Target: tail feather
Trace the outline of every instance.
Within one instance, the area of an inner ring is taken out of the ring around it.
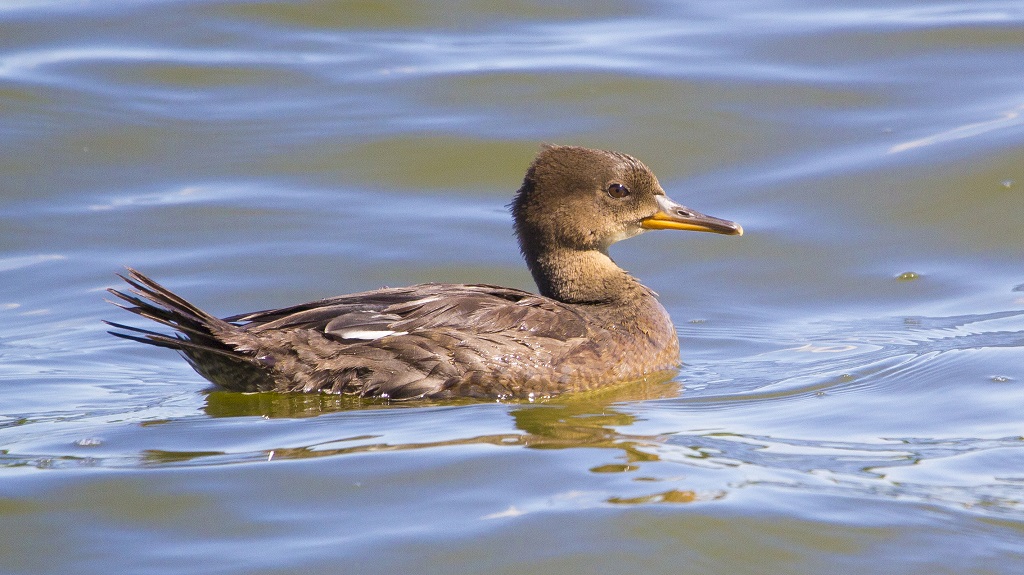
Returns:
[[[127,311],[169,327],[182,335],[169,335],[154,331],[113,322],[104,322],[119,331],[109,331],[113,336],[185,352],[192,351],[212,353],[238,361],[258,363],[255,358],[237,351],[217,336],[237,327],[207,313],[136,270],[127,267],[128,277],[118,274],[132,288],[128,293],[112,288],[107,291],[129,305],[114,301],[110,303]]]
[[[153,304],[110,288],[109,292],[126,301],[135,304],[131,307],[114,302],[109,302],[117,307],[136,314],[176,330],[185,335],[202,339],[211,337],[211,331],[206,324],[199,324],[195,327],[196,323],[182,321],[182,317],[173,311],[154,307]],[[118,328],[150,334],[157,334],[157,332],[116,324]],[[114,326],[111,322],[104,322]]]
[[[119,330],[123,330],[145,334],[141,336],[110,330],[106,332],[120,338],[176,350],[180,349],[181,338],[175,338],[154,332],[103,320],[104,323]],[[165,339],[173,341],[164,341]]]
[[[119,297],[150,312],[156,312],[157,317],[163,317],[179,321],[183,319],[192,324],[205,325],[217,325],[225,322],[205,312],[158,283],[132,268],[127,268],[130,277],[117,274],[132,287],[132,293],[162,307],[154,307],[149,303],[113,290],[109,290]]]
[[[172,336],[149,330],[103,320],[108,325],[117,329],[143,334],[139,336],[111,330],[107,333],[120,338],[179,351],[190,350],[217,354],[235,360],[246,360],[256,363],[256,362],[232,350],[222,347],[216,347],[199,343],[193,340]],[[130,311],[132,310],[123,306],[117,306]]]
[[[112,288],[107,291],[121,301],[111,301],[112,304],[132,313],[173,329],[177,333],[169,334],[108,321],[104,322],[113,328],[109,333],[121,338],[179,351],[196,371],[214,383],[228,389],[243,391],[254,391],[275,389],[275,379],[269,369],[273,364],[251,352],[239,349],[240,341],[246,340],[243,328],[207,313],[136,270],[127,267],[127,276],[117,274],[132,288],[122,291]]]

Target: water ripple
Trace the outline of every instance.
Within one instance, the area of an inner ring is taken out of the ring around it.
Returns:
[[[799,338],[795,346],[736,358],[716,358],[712,364],[703,360],[691,362],[683,372],[691,392],[685,401],[700,402],[741,401],[754,398],[772,398],[840,391],[851,387],[905,385],[926,380],[963,361],[956,354],[974,350],[993,349],[1019,350],[1024,360],[1024,311],[1006,311],[987,314],[940,317],[904,317],[869,320],[826,322],[819,321],[786,328],[775,326],[774,337]],[[700,330],[683,330],[683,338],[712,340],[745,339],[742,330],[701,326]],[[791,374],[778,376],[767,384],[763,377],[764,373]]]

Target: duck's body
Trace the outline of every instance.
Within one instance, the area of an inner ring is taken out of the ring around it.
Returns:
[[[642,377],[654,371],[670,369],[678,365],[678,341],[669,317],[648,289],[637,284],[637,298],[622,306],[616,302],[582,305],[568,304],[519,290],[485,285],[428,284],[378,290],[331,298],[294,307],[242,315],[220,320],[170,297],[170,292],[133,270],[129,276],[137,292],[166,309],[174,309],[176,327],[189,336],[188,340],[150,334],[145,341],[181,350],[197,372],[223,388],[240,391],[281,391],[349,393],[398,399],[413,397],[520,397],[554,395]]]
[[[118,324],[114,325],[142,335],[114,334],[181,351],[200,375],[229,390],[347,393],[396,399],[419,397],[521,397],[554,395],[637,379],[679,366],[679,348],[674,326],[653,292],[616,265],[607,254],[609,244],[649,229],[684,229],[734,234],[743,233],[738,225],[699,214],[669,201],[648,168],[627,155],[581,148],[546,146],[530,168],[512,207],[521,247],[542,295],[490,285],[425,284],[403,288],[390,288],[336,297],[286,308],[217,319],[132,269],[127,279],[134,293],[110,292],[133,305],[125,309],[175,328],[181,335],[171,336]]]

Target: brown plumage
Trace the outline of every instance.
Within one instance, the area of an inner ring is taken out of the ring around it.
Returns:
[[[541,295],[490,285],[426,284],[356,293],[295,306],[217,319],[133,269],[123,278],[133,289],[108,291],[128,303],[122,308],[177,330],[175,336],[114,323],[117,336],[180,351],[198,373],[228,390],[344,393],[392,398],[505,397],[548,396],[642,378],[652,373],[678,367],[678,341],[673,324],[653,293],[612,261],[606,250],[613,243],[651,229],[677,229],[741,235],[740,225],[694,212],[669,200],[651,171],[641,162],[625,154],[567,146],[545,146],[531,165],[511,207],[519,243]]]

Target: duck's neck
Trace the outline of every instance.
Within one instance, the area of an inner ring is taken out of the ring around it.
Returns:
[[[625,271],[617,266],[607,254],[597,250],[575,250],[560,248],[552,250],[545,250],[538,254],[525,253],[532,274],[541,294],[566,303],[585,304],[613,303],[623,301],[634,301],[638,293],[650,293],[639,282]]]

